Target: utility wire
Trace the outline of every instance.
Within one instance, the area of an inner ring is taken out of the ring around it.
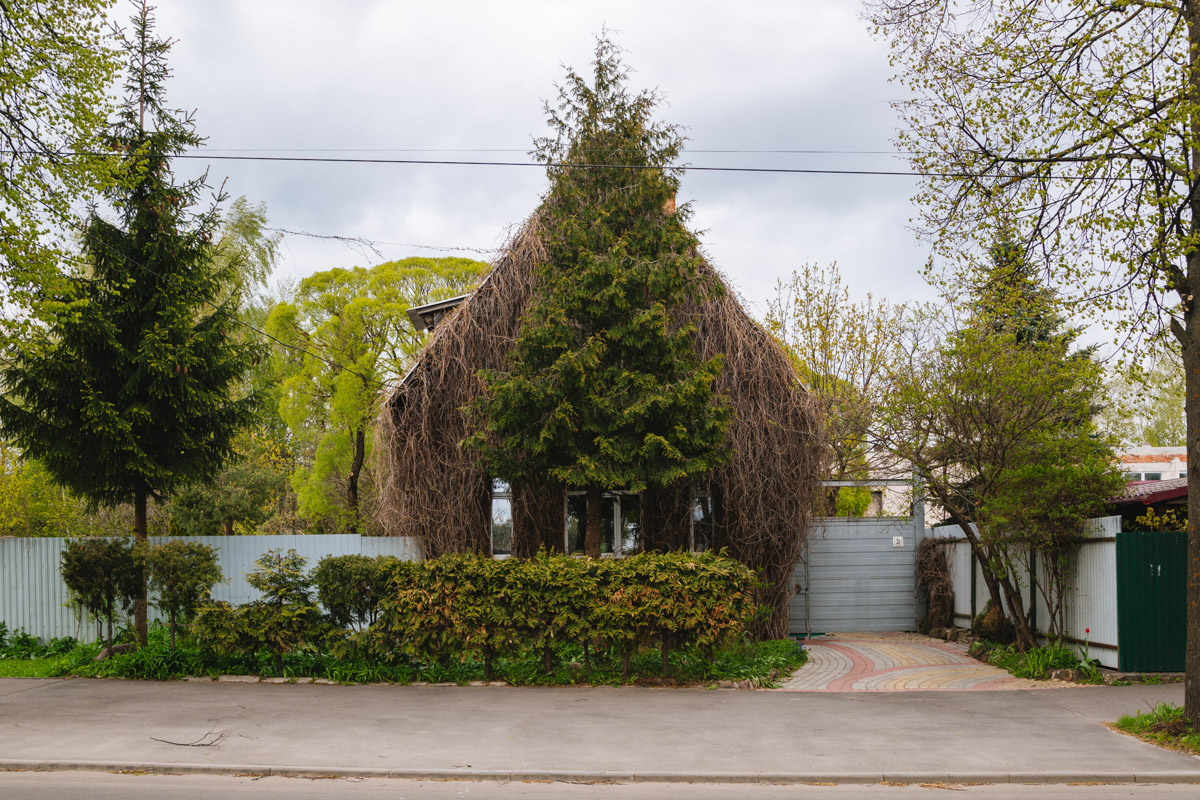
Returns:
[[[285,348],[305,354],[327,365],[352,374],[367,382],[372,383],[387,389],[392,385],[366,375],[301,346],[286,342],[242,319],[222,306],[191,291],[186,291],[192,298],[210,307],[216,312],[223,314],[227,319]],[[165,280],[165,276],[147,265],[120,252],[104,241],[97,240],[100,245],[126,263],[137,267],[148,273]],[[67,225],[76,229],[85,235],[87,231],[86,226],[66,216],[62,216],[61,220]]]
[[[173,159],[212,161],[237,161],[299,163],[368,164],[446,166],[522,167],[574,169],[620,169],[634,171],[656,170],[676,170],[684,172],[747,173],[772,174],[829,175],[960,178],[992,177],[1002,179],[1012,177],[1005,175],[980,175],[964,172],[928,172],[922,171],[834,169],[806,168],[669,165],[607,164],[584,164],[564,162],[461,160],[369,158],[360,158],[317,156],[215,155],[192,153],[172,156]],[[125,159],[140,158],[135,153],[131,155],[95,152],[60,152],[59,157],[117,157]],[[1048,176],[1058,180],[1092,180],[1081,176]],[[9,151],[32,155],[30,150]]]
[[[374,164],[449,166],[534,167],[538,168],[595,169],[621,169],[633,171],[656,170],[677,170],[685,172],[717,172],[783,174],[812,174],[955,178],[978,177],[967,173],[942,173],[880,170],[850,170],[803,168],[759,167],[679,166],[634,165],[626,164],[584,164],[561,162],[461,160],[413,159],[284,156],[183,154],[175,158],[198,160],[310,163]],[[94,157],[107,154],[91,153],[67,153],[63,154]]]
[[[209,148],[205,147],[204,152],[227,153],[528,153],[530,148]],[[828,155],[906,155],[911,151],[881,150],[794,149],[700,149],[686,148],[681,152],[688,153],[721,154],[805,154]]]
[[[347,244],[368,246],[381,245],[406,247],[420,249],[450,252],[471,252],[479,254],[488,255],[500,252],[502,248],[483,248],[417,244],[374,240],[363,237],[357,237],[328,234],[321,234],[304,231],[295,231],[283,228],[267,227],[263,230],[289,235],[318,239],[339,241]]]

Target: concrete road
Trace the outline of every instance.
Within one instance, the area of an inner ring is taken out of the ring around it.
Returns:
[[[1194,785],[1001,785],[969,786],[942,784],[895,786],[759,786],[707,784],[602,784],[465,782],[461,781],[423,782],[382,779],[311,779],[269,777],[258,779],[215,776],[120,775],[104,773],[0,773],[0,795],[7,800],[59,800],[66,797],[86,797],[90,800],[210,800],[217,797],[232,800],[330,800],[379,798],[389,800],[731,800],[911,800],[1171,800],[1197,797],[1198,787]]]
[[[226,772],[336,772],[360,776],[555,779],[760,780],[768,782],[979,781],[1200,780],[1200,759],[1158,748],[1109,730],[1101,723],[1164,701],[1182,702],[1181,685],[1113,687],[1036,691],[821,694],[750,691],[571,688],[340,686],[127,681],[0,679],[0,766],[184,769]]]

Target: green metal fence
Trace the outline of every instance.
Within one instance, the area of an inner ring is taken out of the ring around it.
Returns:
[[[1141,672],[1180,672],[1184,670],[1186,638],[1186,598],[1187,533],[1181,532],[1132,533],[1117,533],[1117,596],[1119,635],[1119,668],[1124,671]]]

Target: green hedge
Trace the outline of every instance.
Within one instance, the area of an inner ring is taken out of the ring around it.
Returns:
[[[714,648],[741,640],[756,608],[753,601],[755,574],[737,561],[709,553],[649,553],[622,559],[591,560],[543,553],[534,558],[498,560],[480,555],[450,555],[424,562],[345,556],[324,558],[308,578],[303,572],[304,560],[293,551],[267,554],[248,577],[268,598],[236,607],[214,602],[201,609],[191,630],[201,650],[218,655],[255,657],[268,652],[281,673],[284,655],[301,649],[326,650],[338,659],[393,664],[409,658],[447,670],[472,659],[482,663],[485,679],[493,679],[496,660],[536,652],[546,675],[555,670],[554,653],[567,644],[579,647],[588,672],[593,654],[620,653],[622,675],[629,675],[631,659],[642,646],[661,648],[661,674],[668,674],[672,649],[693,648],[712,660]],[[314,582],[326,615],[320,616],[309,592]]]
[[[545,671],[552,670],[551,655],[554,644],[570,642],[582,645],[585,661],[593,649],[622,648],[624,673],[638,646],[654,644],[661,648],[664,674],[671,648],[694,645],[711,654],[713,647],[739,639],[756,610],[752,600],[756,577],[748,568],[734,560],[708,553],[649,553],[623,559],[593,560],[544,553],[532,559],[496,559],[475,555],[450,555],[422,563],[403,562],[393,566],[388,595],[380,602],[378,618],[370,630],[372,649],[381,653],[407,652],[427,662],[445,664],[468,655],[478,655],[490,680],[495,659],[528,649],[543,652]]]

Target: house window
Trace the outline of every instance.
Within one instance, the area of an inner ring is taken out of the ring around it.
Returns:
[[[1133,472],[1127,472],[1124,477],[1126,481],[1138,481],[1142,480],[1141,473]]]
[[[695,552],[701,552],[709,550],[712,545],[712,536],[714,524],[713,501],[709,488],[705,485],[697,488],[692,507],[689,549]]]
[[[604,494],[601,509],[601,555],[616,556],[632,554],[640,549],[640,498],[635,494],[612,492]],[[584,552],[587,526],[587,499],[585,493],[568,493],[567,507],[566,551],[571,554]]]
[[[1162,472],[1148,472],[1144,474],[1144,480],[1149,481],[1157,481],[1162,480]]]
[[[513,529],[511,488],[507,482],[497,479],[492,481],[491,502],[491,550],[493,555],[510,555],[512,550],[512,537]]]

